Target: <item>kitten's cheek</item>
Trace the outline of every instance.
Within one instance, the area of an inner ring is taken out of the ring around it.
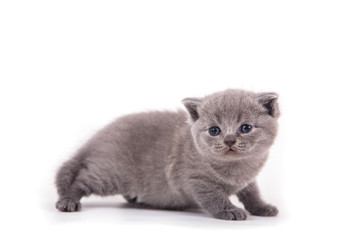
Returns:
[[[213,151],[213,145],[211,141],[210,141],[206,138],[201,138],[201,146],[205,149],[212,151]]]

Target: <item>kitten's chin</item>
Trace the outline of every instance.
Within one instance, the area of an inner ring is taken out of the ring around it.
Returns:
[[[245,157],[245,155],[234,150],[230,151],[228,150],[226,151],[216,152],[212,152],[212,154],[207,154],[206,157],[211,159],[215,159],[218,161],[230,161],[239,160]]]
[[[238,159],[242,157],[240,153],[238,151],[231,149],[230,149],[226,150],[226,151],[222,153],[222,156],[228,159]]]

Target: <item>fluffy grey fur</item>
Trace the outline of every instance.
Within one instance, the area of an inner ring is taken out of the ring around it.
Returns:
[[[121,117],[100,131],[81,148],[72,159],[64,163],[57,173],[56,182],[59,198],[56,207],[61,211],[70,212],[80,210],[80,198],[94,194],[104,196],[122,194],[129,202],[156,208],[177,209],[200,207],[216,218],[228,220],[246,220],[246,212],[229,202],[229,195],[236,194],[249,213],[261,216],[275,216],[278,212],[276,208],[263,202],[260,197],[255,178],[267,159],[269,148],[273,144],[277,131],[277,121],[279,113],[276,93],[256,93],[240,90],[227,90],[201,98],[185,98],[183,103],[188,111],[140,113]],[[215,136],[211,136],[209,128],[218,126],[221,132]],[[243,133],[240,128],[245,124],[252,126],[251,132]]]

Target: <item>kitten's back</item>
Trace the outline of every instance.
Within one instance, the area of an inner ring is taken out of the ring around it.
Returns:
[[[123,156],[123,155],[131,152],[131,156],[127,156],[139,161],[159,159],[165,157],[169,154],[173,145],[174,138],[176,133],[179,128],[187,127],[186,121],[188,117],[184,111],[173,112],[167,111],[152,111],[154,112],[140,113],[128,115],[119,118],[98,132],[89,142],[89,148],[103,151],[109,153],[117,153]]]

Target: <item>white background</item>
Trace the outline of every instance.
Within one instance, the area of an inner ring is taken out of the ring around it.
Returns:
[[[341,237],[345,239],[359,239],[359,153],[360,120],[359,116],[360,44],[360,5],[358,1],[195,1],[135,1],[4,1],[0,2],[0,138],[1,238],[35,237],[39,239],[99,239],[103,237],[116,239],[165,238],[170,239],[241,238],[312,239],[323,237]],[[279,136],[272,150],[269,161],[259,177],[260,185],[264,198],[279,208],[280,214],[275,218],[250,217],[246,222],[229,222],[213,219],[203,212],[180,212],[131,209],[123,205],[124,200],[120,197],[102,199],[93,197],[83,200],[83,211],[69,214],[58,212],[54,207],[57,197],[54,185],[54,176],[57,169],[94,132],[118,116],[140,111],[182,108],[181,100],[186,97],[200,96],[229,88],[240,88],[256,91],[275,91],[279,93],[282,113]]]

